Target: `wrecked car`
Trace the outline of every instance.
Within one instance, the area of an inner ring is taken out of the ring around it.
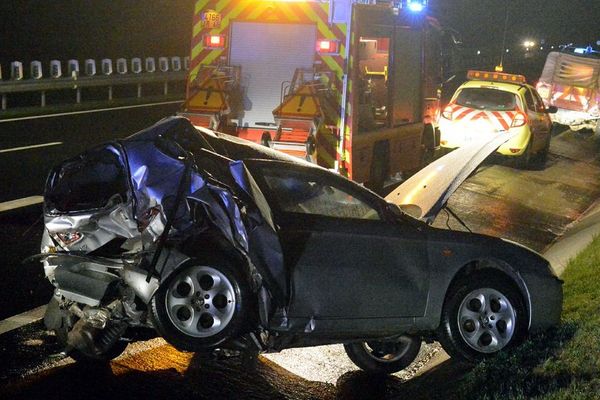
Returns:
[[[390,194],[419,211],[415,218],[365,188],[330,171],[241,139],[192,126],[186,118],[171,117],[127,138],[96,147],[55,167],[48,176],[44,200],[45,227],[40,256],[47,277],[56,289],[43,319],[72,357],[108,360],[120,355],[130,341],[160,336],[177,348],[210,356],[216,354],[254,355],[290,348],[342,343],[353,362],[366,371],[389,374],[407,367],[416,357],[423,341],[439,340],[450,354],[473,362],[519,344],[529,332],[559,323],[563,291],[548,262],[535,252],[505,240],[472,233],[436,229],[427,224],[470,170],[462,167],[451,180],[438,162],[431,165],[446,182],[436,186],[430,173],[422,171],[428,183],[414,181],[402,191]],[[432,197],[421,195],[425,186],[436,190]],[[492,151],[499,145],[492,140],[485,146]],[[427,197],[430,203],[418,205],[418,199]],[[479,164],[477,156],[472,156],[470,166]]]

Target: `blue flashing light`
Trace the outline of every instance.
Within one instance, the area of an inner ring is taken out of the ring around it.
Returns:
[[[422,4],[414,3],[410,3],[408,6],[409,9],[414,12],[421,12],[423,9],[424,8]]]
[[[406,0],[406,5],[409,10],[417,13],[421,12],[425,9],[427,2],[427,0]]]

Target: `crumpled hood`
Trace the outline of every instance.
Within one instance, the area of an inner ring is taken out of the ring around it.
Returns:
[[[436,216],[446,204],[449,198],[460,185],[484,160],[500,146],[515,136],[516,132],[503,132],[501,133],[482,133],[478,136],[479,140],[470,144],[457,149],[436,160],[418,172],[403,183],[385,198],[389,202],[397,205],[411,215],[428,223],[432,223]]]

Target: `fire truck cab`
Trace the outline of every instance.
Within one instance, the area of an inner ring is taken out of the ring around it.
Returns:
[[[198,0],[195,6],[190,68],[186,100],[180,114],[186,116],[196,125],[210,128],[254,141],[333,169],[376,190],[381,190],[386,179],[392,175],[416,171],[429,161],[439,141],[436,127],[440,112],[440,93],[442,78],[444,32],[435,19],[426,16],[426,0],[379,1],[332,0],[328,1]]]

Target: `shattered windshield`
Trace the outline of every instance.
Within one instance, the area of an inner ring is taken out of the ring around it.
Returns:
[[[459,93],[455,101],[456,104],[462,106],[481,110],[498,111],[507,111],[516,109],[516,98],[515,94],[497,89],[475,88],[464,88]]]

